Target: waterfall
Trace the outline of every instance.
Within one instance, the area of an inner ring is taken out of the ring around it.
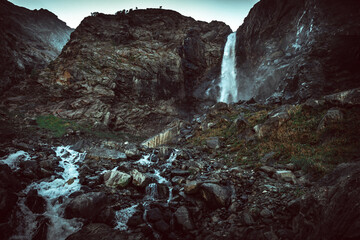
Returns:
[[[229,103],[238,101],[238,86],[236,80],[236,68],[235,51],[236,35],[236,31],[227,37],[227,41],[225,46],[224,51],[221,68],[221,79],[219,84],[220,90],[220,94],[217,102],[222,102]]]

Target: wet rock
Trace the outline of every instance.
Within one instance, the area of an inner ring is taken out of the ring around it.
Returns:
[[[125,146],[124,151],[126,155],[129,159],[137,159],[141,157],[140,152],[135,144],[128,144],[126,145]]]
[[[187,170],[186,170],[174,169],[176,170],[172,170],[171,173],[172,176],[183,176],[185,177],[191,174],[191,172]]]
[[[187,194],[194,194],[198,192],[199,190],[199,188],[201,184],[201,182],[195,181],[190,181],[186,183],[184,187],[184,192]]]
[[[87,150],[87,157],[90,158],[99,159],[118,160],[122,161],[127,159],[126,154],[116,150],[112,149],[104,148],[93,147]]]
[[[30,190],[26,197],[25,204],[33,213],[37,213],[40,214],[45,212],[46,210],[46,203],[45,199],[38,195],[38,194],[37,190],[33,189],[34,190]]]
[[[200,188],[201,195],[204,200],[209,204],[209,206],[216,208],[219,207],[224,207],[228,206],[230,202],[231,192],[227,187],[224,187],[216,184],[210,183],[203,183]]]
[[[219,149],[220,147],[220,141],[218,137],[211,137],[207,139],[206,142],[207,147],[211,148],[212,149]]]
[[[65,217],[68,218],[82,218],[90,220],[95,219],[100,213],[105,206],[106,204],[106,196],[104,193],[100,192],[92,192],[88,193],[82,194],[69,201],[65,208]]]
[[[182,206],[178,208],[174,214],[176,218],[178,224],[180,224],[184,229],[189,231],[194,229],[194,224],[192,219],[188,210],[185,206]]]
[[[131,175],[130,175],[126,173],[115,170],[111,170],[113,171],[109,171],[104,174],[104,181],[106,186],[116,188],[118,187],[123,188],[127,186],[131,181]]]
[[[162,233],[166,233],[170,231],[170,227],[168,223],[167,223],[162,219],[154,223],[154,226],[155,230],[156,230]]]
[[[130,173],[130,174],[132,178],[132,184],[138,187],[145,187],[149,184],[151,180],[150,179],[146,174],[142,173],[135,169],[133,169]]]
[[[146,216],[146,217],[149,222],[155,222],[160,220],[164,218],[163,217],[161,210],[158,208],[151,208],[153,209],[148,210]]]
[[[291,171],[287,170],[280,170],[276,171],[275,175],[277,178],[286,182],[291,182],[295,184],[296,182],[296,178],[295,176]]]
[[[47,240],[48,238],[48,227],[51,223],[50,219],[49,218],[42,215],[41,215],[37,217],[36,220],[37,223],[35,231],[32,238],[34,240]]]
[[[174,176],[171,180],[172,183],[179,184],[185,183],[185,178],[180,176]]]
[[[344,119],[344,115],[341,111],[341,110],[337,108],[333,108],[329,110],[328,110],[324,117],[322,119],[318,126],[317,130],[320,131],[325,129],[329,124],[339,122]]]

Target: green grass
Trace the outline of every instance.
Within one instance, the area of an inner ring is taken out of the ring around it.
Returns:
[[[247,128],[253,128],[256,124],[260,124],[266,121],[268,113],[271,109],[264,109],[252,112],[247,110],[244,111],[240,109],[237,114],[244,113],[249,125],[238,129],[231,126],[232,122],[227,122],[215,117],[212,121],[217,123],[214,127],[206,131],[200,131],[196,132],[193,138],[189,140],[189,144],[200,145],[209,137],[221,137],[226,148],[222,149],[223,153],[218,153],[219,156],[225,153],[231,154],[231,158],[238,164],[251,164],[255,166],[264,155],[270,152],[275,152],[274,159],[280,163],[294,163],[297,168],[316,175],[321,175],[332,169],[339,163],[355,160],[360,158],[360,142],[358,138],[360,131],[359,125],[360,121],[360,109],[357,107],[342,109],[344,113],[344,120],[330,124],[323,131],[316,131],[321,120],[326,113],[332,106],[324,106],[320,109],[309,109],[298,105],[290,110],[290,120],[284,123],[278,128],[274,127],[268,136],[248,142],[239,138],[239,135]],[[235,114],[237,113],[232,113],[231,120]]]
[[[53,136],[58,138],[63,137],[66,133],[69,128],[75,131],[79,130],[89,136],[105,139],[116,140],[122,140],[126,137],[129,137],[135,141],[140,141],[141,139],[137,136],[132,135],[121,132],[114,132],[109,130],[99,129],[93,127],[88,124],[80,124],[74,121],[62,119],[57,117],[53,115],[45,115],[36,117],[36,122],[39,127],[48,131]]]
[[[40,128],[42,128],[48,130],[56,137],[62,137],[66,132],[67,128],[71,127],[71,123],[62,119],[56,117],[52,115],[47,115],[43,116],[39,116],[36,118],[36,122]]]

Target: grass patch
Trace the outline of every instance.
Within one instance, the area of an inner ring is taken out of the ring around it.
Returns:
[[[127,134],[123,132],[115,132],[108,130],[100,129],[93,127],[88,124],[80,124],[74,121],[62,119],[57,117],[53,115],[46,115],[42,116],[38,116],[36,119],[36,122],[39,127],[46,130],[50,132],[51,135],[58,138],[63,137],[67,132],[69,128],[75,131],[79,131],[78,130],[87,135],[103,139],[118,140],[122,140],[126,137],[129,137],[135,141],[140,139],[139,137]]]
[[[263,156],[270,152],[274,152],[276,160],[280,163],[294,163],[297,168],[310,173],[318,175],[322,175],[332,169],[338,164],[344,162],[352,161],[360,158],[360,142],[358,138],[360,134],[360,109],[356,107],[347,108],[342,110],[344,114],[344,119],[329,125],[322,131],[316,131],[321,120],[331,106],[325,106],[321,109],[310,109],[297,105],[289,111],[290,119],[278,128],[274,128],[269,136],[251,141],[246,141],[240,137],[246,128],[251,129],[256,125],[266,122],[269,110],[265,109],[253,112],[240,110],[238,114],[243,113],[249,124],[243,128],[237,129],[232,126],[232,121],[228,122],[218,120],[218,122],[213,128],[206,131],[198,131],[190,141],[191,144],[203,144],[206,139],[214,136],[221,137],[226,148],[222,149],[223,152],[231,154],[232,159],[239,164],[251,164],[256,165]]]

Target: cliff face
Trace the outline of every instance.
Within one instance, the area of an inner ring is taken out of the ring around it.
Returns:
[[[284,0],[262,0],[253,7],[243,24],[237,31],[237,40],[236,49],[238,69],[238,79],[240,92],[244,98],[254,97],[259,100],[267,100],[271,102],[286,101],[294,102],[321,95],[356,87],[360,86],[360,11],[360,2],[355,0],[338,1],[328,0],[302,0],[298,1]]]
[[[57,57],[60,53],[62,48],[68,40],[72,31],[65,23],[58,19],[56,15],[46,10],[36,10],[32,11],[21,7],[16,6],[9,2],[4,0],[0,2],[0,29],[1,33],[0,38],[0,92],[10,87],[15,83],[23,79],[26,74],[35,73],[40,69],[46,66],[49,62]]]
[[[184,107],[191,106],[194,90],[202,83],[219,74],[223,50],[227,36],[231,31],[229,27],[223,23],[217,22],[206,23],[197,21],[173,11],[156,9],[130,11],[129,13],[119,13],[115,15],[93,14],[93,16],[85,18],[71,36],[70,40],[63,50],[60,56],[44,71],[40,75],[39,82],[45,86],[49,87],[57,98],[56,114],[61,117],[69,119],[84,120],[97,124],[105,125],[117,130],[123,129],[135,132],[144,129],[150,132],[155,132],[180,114]]]

